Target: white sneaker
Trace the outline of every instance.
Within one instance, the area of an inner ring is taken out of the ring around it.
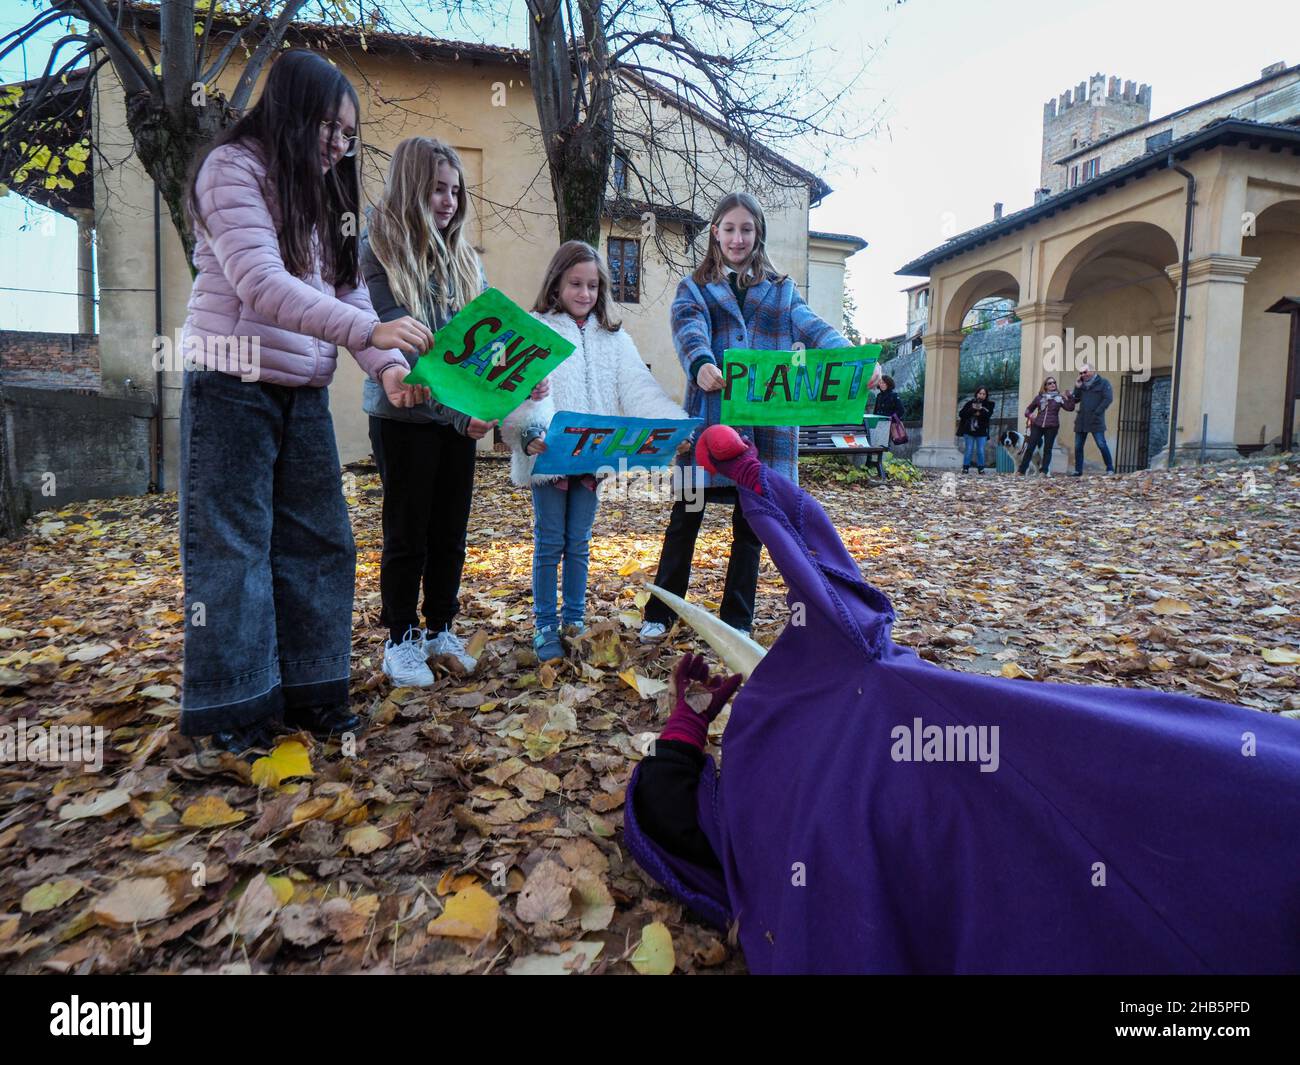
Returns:
[[[651,642],[659,640],[665,635],[667,628],[664,624],[648,621],[646,621],[641,628],[639,637],[642,642]]]
[[[425,660],[423,632],[409,627],[401,644],[394,645],[390,639],[385,641],[383,671],[396,686],[428,687],[434,683],[434,677]]]
[[[424,654],[430,659],[442,656],[454,657],[468,673],[477,667],[477,659],[469,655],[461,639],[448,629],[430,637],[428,630],[424,630]]]

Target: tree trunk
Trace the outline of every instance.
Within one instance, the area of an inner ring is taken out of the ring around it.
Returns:
[[[598,248],[604,195],[613,153],[612,100],[606,66],[607,53],[599,13],[600,0],[579,0],[591,76],[574,73],[559,0],[540,0],[530,5],[530,74],[556,207],[560,241],[582,240]]]
[[[140,93],[127,99],[127,124],[132,134],[137,156],[156,185],[162,199],[167,205],[172,223],[182,242],[186,261],[193,273],[194,235],[185,210],[190,166],[202,149],[213,140],[225,123],[220,102],[214,100],[201,107],[191,106],[187,103],[176,112],[169,112],[147,93]]]
[[[613,142],[607,127],[579,125],[557,138],[551,169],[557,204],[557,216],[561,241],[580,240],[599,248],[602,209]]]

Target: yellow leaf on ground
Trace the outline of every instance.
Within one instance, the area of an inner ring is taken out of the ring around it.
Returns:
[[[30,914],[44,912],[58,907],[78,894],[84,886],[82,882],[74,878],[67,878],[42,884],[32,888],[23,895],[21,902],[22,912]]]
[[[426,932],[431,935],[480,940],[495,937],[499,918],[499,901],[479,886],[473,885],[458,892],[447,899],[443,913],[428,924]]]
[[[310,777],[315,775],[312,769],[307,749],[299,740],[289,740],[279,743],[269,756],[261,757],[253,763],[251,771],[252,782],[260,787],[272,788],[278,786],[282,781],[297,777]]]
[[[132,837],[129,843],[133,850],[142,851],[148,851],[158,847],[172,839],[177,835],[173,830],[156,833],[147,833]]]
[[[181,823],[188,827],[206,828],[238,823],[246,818],[246,814],[232,809],[223,799],[214,795],[207,795],[199,798],[184,810],[181,817]]]
[[[289,877],[269,876],[265,879],[280,906],[288,905],[292,897],[294,889]]]
[[[317,797],[305,801],[296,807],[293,812],[291,818],[292,823],[300,823],[317,817],[330,810],[334,803],[334,799],[327,797]]]
[[[438,896],[443,897],[449,894],[458,892],[477,883],[479,878],[471,873],[456,875],[454,868],[450,868],[442,874],[435,889]]]
[[[344,843],[356,854],[361,855],[369,853],[387,846],[391,841],[390,837],[375,826],[366,824],[358,827],[348,832],[344,837]]]
[[[1179,613],[1191,613],[1193,609],[1192,605],[1184,601],[1165,597],[1157,601],[1151,609],[1158,615],[1167,615]]]
[[[1265,661],[1274,664],[1300,664],[1300,653],[1290,648],[1266,648],[1260,652]]]
[[[675,967],[675,957],[672,937],[667,927],[661,922],[654,922],[643,929],[641,941],[637,949],[629,959],[633,967],[641,975],[670,975]]]
[[[1000,670],[1001,676],[1011,679],[1033,679],[1033,674],[1026,671],[1017,663],[1013,661],[1008,661],[1003,664]]]

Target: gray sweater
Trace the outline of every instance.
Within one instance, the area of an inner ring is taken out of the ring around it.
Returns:
[[[397,408],[390,403],[381,385],[368,377],[363,387],[363,411],[368,415],[406,422],[428,422],[451,425],[463,435],[467,433],[470,416],[439,403],[435,398],[411,408]],[[385,270],[374,255],[367,232],[362,236],[359,247],[361,269],[375,311],[381,322],[389,322],[412,314],[407,308],[398,303],[391,289]],[[443,327],[450,318],[441,311],[435,309],[435,321],[426,323],[435,332]],[[489,287],[480,267],[480,292]],[[429,279],[429,291],[436,294],[436,284],[432,275]],[[438,307],[435,299],[432,306]]]

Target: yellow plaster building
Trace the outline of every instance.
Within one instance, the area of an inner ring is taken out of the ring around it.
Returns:
[[[949,468],[961,465],[954,433],[962,321],[975,301],[992,295],[1014,299],[1021,328],[1019,399],[1023,411],[1048,371],[1072,385],[1078,360],[1086,358],[1113,383],[1116,402],[1107,413],[1108,439],[1123,471],[1163,463],[1170,422],[1179,461],[1232,456],[1280,441],[1284,415],[1297,396],[1283,394],[1288,375],[1289,319],[1267,309],[1281,299],[1300,296],[1300,66],[1272,65],[1257,80],[1160,119],[1148,120],[1149,90],[1098,76],[1045,108],[1043,169],[1034,205],[957,236],[900,268],[900,275],[928,276],[929,302],[925,324],[926,384],[920,465]],[[1063,413],[1058,448],[1073,448],[1073,414]],[[1066,469],[1065,453],[1053,465]]]
[[[602,227],[602,252],[636,264],[621,280],[617,309],[646,361],[669,394],[681,399],[685,382],[670,339],[669,306],[679,278],[699,257],[700,237],[717,198],[738,187],[754,192],[767,209],[770,254],[778,269],[791,275],[810,304],[837,327],[842,320],[844,261],[866,243],[855,236],[809,233],[808,210],[832,191],[821,179],[775,152],[760,148],[742,153],[719,127],[666,90],[640,84],[616,95],[619,146]],[[367,155],[363,167],[364,196],[371,201],[382,188],[385,160],[400,140],[411,135],[434,135],[454,144],[463,158],[476,218],[474,233],[490,283],[524,306],[531,306],[548,260],[558,245],[556,216],[528,76],[528,53],[523,50],[394,34],[367,34],[364,51],[355,34],[298,23],[287,36],[292,47],[316,47],[340,65],[359,91]],[[120,89],[107,66],[99,74],[93,121],[94,143],[112,165],[95,167],[94,208],[99,288],[99,343],[103,394],[131,396],[153,387],[152,342],[157,331],[171,338],[184,321],[192,278],[164,207],[159,215],[152,186],[132,154]],[[342,353],[330,396],[340,453],[345,463],[366,456],[370,449],[361,402],[362,373],[350,357]],[[179,438],[180,374],[166,371],[162,378],[163,488],[175,488]],[[218,83],[229,94],[243,67],[233,60]],[[146,35],[158,16],[138,7]],[[691,173],[681,159],[687,150],[697,159]]]

